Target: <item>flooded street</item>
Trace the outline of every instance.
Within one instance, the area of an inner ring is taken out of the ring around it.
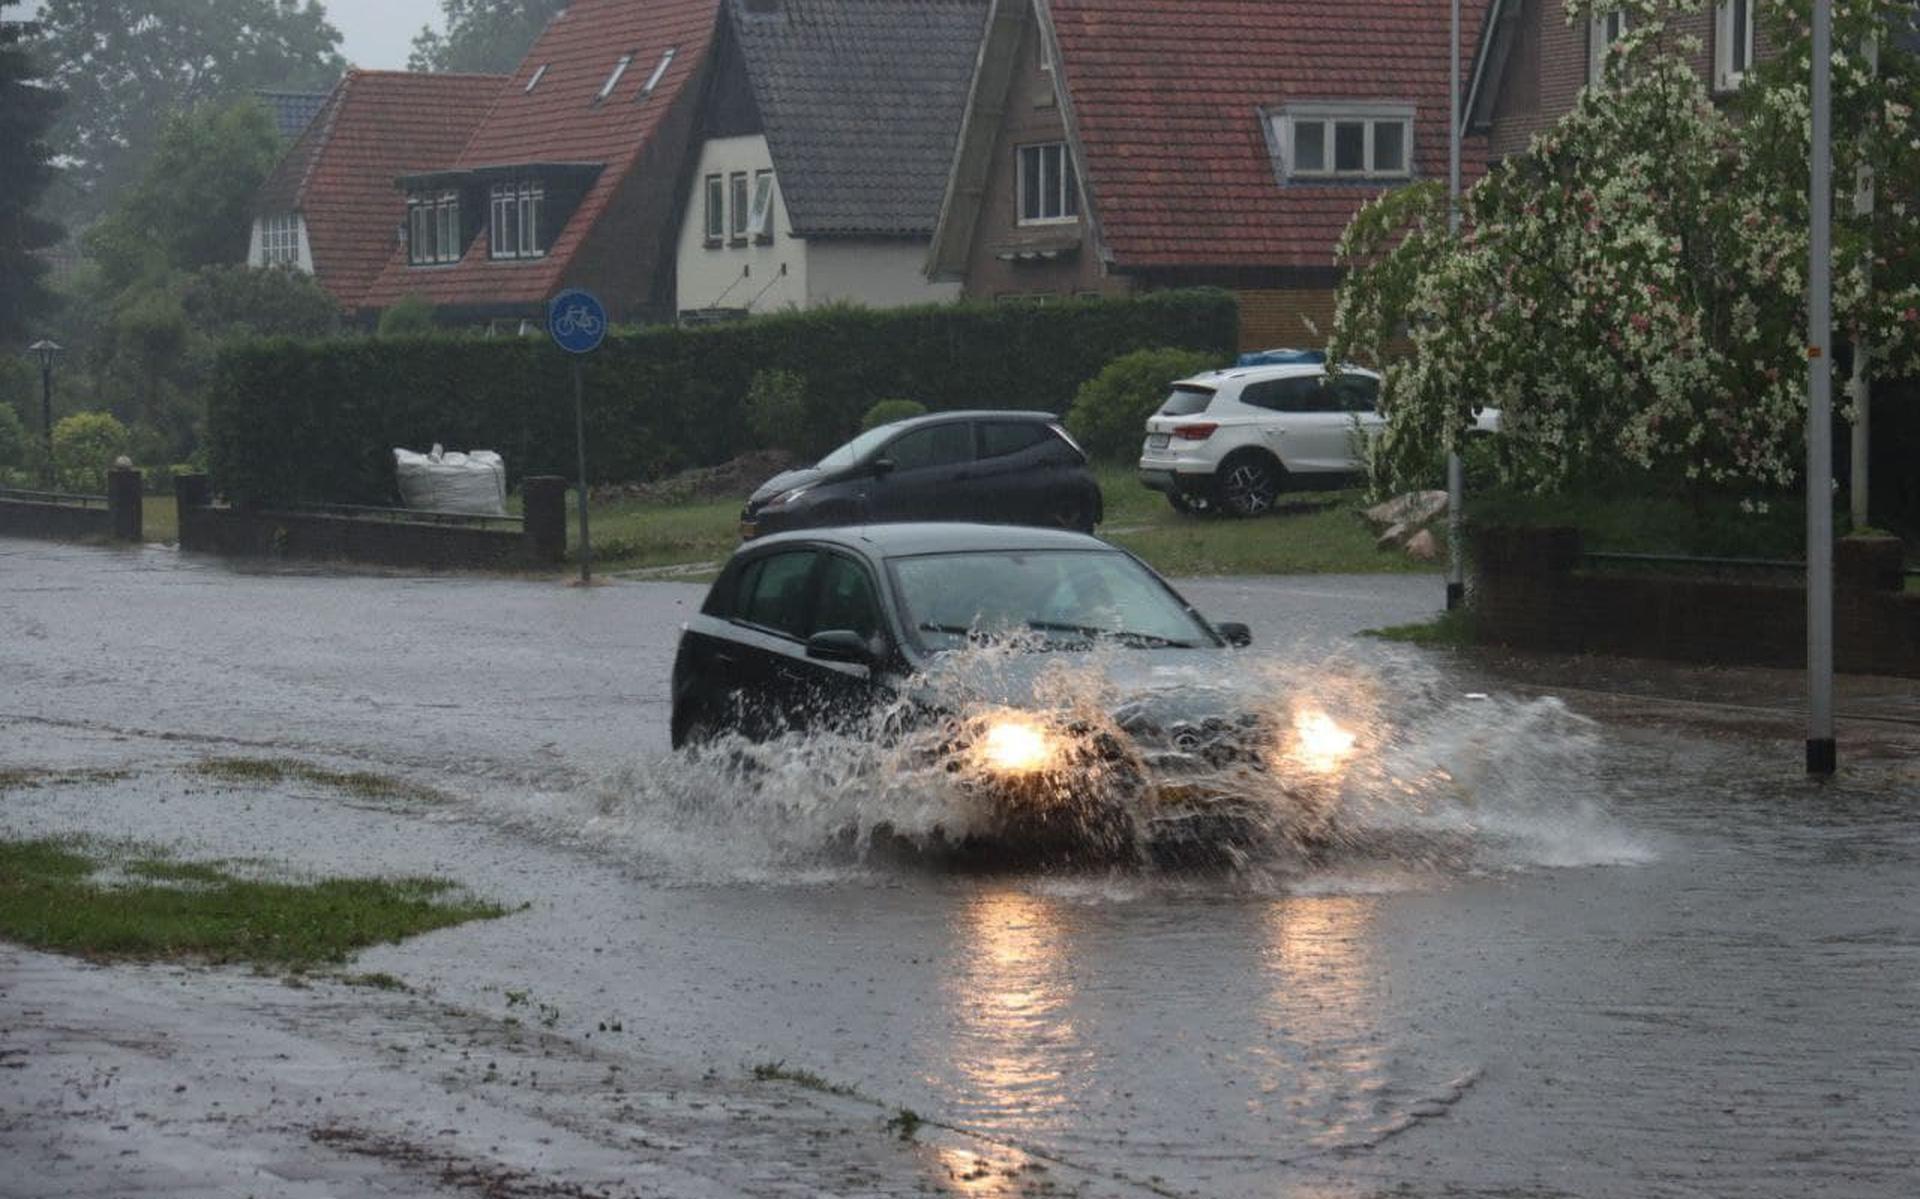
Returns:
[[[1362,729],[1363,763],[1342,779],[1340,836],[1311,853],[1259,856],[1232,870],[1099,869],[962,873],[835,849],[842,828],[953,820],[931,790],[874,783],[857,746],[757,765],[669,754],[667,679],[678,629],[705,589],[661,582],[579,589],[528,581],[247,572],[158,550],[118,552],[0,540],[0,770],[68,772],[60,782],[0,791],[0,831],[13,838],[75,832],[170,846],[186,858],[265,859],[311,872],[441,874],[517,911],[360,954],[353,969],[389,973],[446,1010],[430,1019],[391,996],[351,994],[257,1043],[260,1075],[297,1092],[326,1044],[351,1087],[315,1093],[308,1126],[261,1116],[240,1125],[141,1121],[156,1103],[89,1098],[41,995],[119,995],[134,1010],[279,1010],[280,983],[151,967],[88,968],[0,949],[0,1039],[2,1153],[30,1167],[0,1181],[0,1194],[161,1193],[199,1179],[258,1194],[383,1193],[266,1149],[188,1168],[182,1145],[248,1136],[265,1145],[324,1119],[399,1138],[487,1112],[461,1151],[588,1189],[503,1194],[1150,1194],[1210,1196],[1910,1196],[1920,1188],[1920,817],[1913,771],[1883,762],[1816,789],[1798,777],[1798,743],[1595,720],[1551,697],[1520,696],[1353,633],[1430,615],[1441,586],[1422,577],[1194,581],[1180,586],[1206,615],[1251,623],[1256,647],[1232,661],[1233,687],[1282,705],[1305,693]],[[434,1056],[468,1017],[556,1039],[547,1107]],[[300,781],[215,783],[189,770],[208,757],[296,758],[434,787],[437,799],[364,799]],[[123,1144],[157,1172],[138,1183],[103,1174]],[[612,1102],[608,1065],[654,1105]],[[906,1110],[926,1126],[910,1141],[885,1126]],[[234,1080],[228,1110],[265,1092]]]

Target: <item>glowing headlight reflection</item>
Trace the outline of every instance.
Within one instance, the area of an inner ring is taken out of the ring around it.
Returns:
[[[1001,773],[1018,774],[1034,773],[1051,765],[1057,754],[1055,739],[1045,727],[1028,718],[1009,715],[993,718],[976,744],[975,750],[981,763],[990,770]]]
[[[1296,711],[1293,724],[1294,740],[1293,756],[1307,770],[1321,774],[1336,774],[1354,754],[1356,735],[1342,727],[1324,712],[1318,710],[1303,709]]]

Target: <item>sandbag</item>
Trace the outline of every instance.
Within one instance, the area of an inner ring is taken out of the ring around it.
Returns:
[[[404,506],[411,509],[478,515],[505,515],[506,486],[503,458],[493,451],[447,452],[437,442],[426,455],[397,447],[393,450],[398,485]]]

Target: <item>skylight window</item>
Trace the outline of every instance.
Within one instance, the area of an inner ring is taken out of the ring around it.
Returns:
[[[621,56],[613,68],[609,76],[595,98],[595,104],[606,100],[615,88],[632,60],[634,54],[628,53]]]
[[[652,94],[658,84],[673,60],[677,52],[677,47],[670,47],[664,53],[636,97],[637,100],[643,100]]]
[[[530,93],[540,82],[547,71],[550,64],[543,63],[535,71],[525,86],[524,91]]]

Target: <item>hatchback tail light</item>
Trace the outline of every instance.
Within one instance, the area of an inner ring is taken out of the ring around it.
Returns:
[[[1217,423],[1196,423],[1175,426],[1171,433],[1175,438],[1196,441],[1203,441],[1209,438],[1218,428]]]

